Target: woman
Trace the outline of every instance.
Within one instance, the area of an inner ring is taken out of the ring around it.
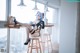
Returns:
[[[28,25],[27,26],[27,39],[25,43],[23,44],[26,45],[30,42],[29,33],[34,34],[35,32],[35,31],[39,30],[44,29],[44,23],[43,19],[44,17],[44,13],[42,13],[38,11],[36,15],[36,20],[33,22],[35,23],[30,25],[32,26]],[[33,26],[33,29],[30,27]]]
[[[35,19],[34,24],[24,24],[17,21],[16,21],[15,17],[14,17],[11,16],[12,19],[13,17],[12,21],[14,24],[14,25],[21,24],[19,25],[27,27],[27,31],[26,29],[27,33],[27,38],[25,43],[23,44],[26,45],[30,42],[29,33],[32,34],[33,34],[38,30],[44,29],[44,23],[43,19],[44,17],[44,13],[42,13],[38,11],[36,15],[36,21]],[[11,21],[10,18],[9,21]],[[33,30],[32,28],[33,26]]]

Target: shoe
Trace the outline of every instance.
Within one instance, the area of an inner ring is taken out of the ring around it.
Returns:
[[[30,38],[27,40],[28,41],[24,43],[24,45],[28,45],[29,41],[30,43]]]

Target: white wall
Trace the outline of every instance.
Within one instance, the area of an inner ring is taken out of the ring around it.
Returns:
[[[75,53],[76,52],[75,47],[76,49],[76,26],[77,12],[77,3],[74,3],[66,2],[66,0],[61,0],[61,10],[60,23],[60,44],[59,53]]]
[[[78,3],[78,13],[77,24],[77,31],[76,34],[77,32],[76,41],[76,53],[80,53],[80,3]]]

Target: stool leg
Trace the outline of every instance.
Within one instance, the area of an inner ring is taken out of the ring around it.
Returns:
[[[42,42],[42,45],[43,53],[45,53],[45,42]]]
[[[38,48],[37,39],[36,41],[36,47],[37,53],[38,53]]]
[[[38,40],[40,51],[40,53],[42,53],[41,48],[40,41]]]
[[[27,53],[29,53],[29,50],[30,44],[29,42],[28,47]]]
[[[29,45],[28,45],[28,50],[27,53],[29,53],[29,51],[30,51],[30,53],[32,53],[32,49],[36,49],[36,52],[38,53],[38,49],[40,49],[40,53],[42,53],[42,51],[41,51],[41,45],[40,45],[40,42],[38,38],[33,38],[32,41],[29,43]],[[29,50],[29,48],[31,48],[31,50]],[[34,44],[34,41],[35,41],[35,44]],[[35,45],[36,44],[36,45]]]
[[[42,53],[43,48],[42,47],[42,40],[41,36],[39,41],[40,45],[40,53]]]
[[[42,53],[45,53],[45,42],[43,41],[43,37],[41,37],[41,43]]]
[[[50,41],[52,51],[53,53],[53,49],[51,40],[50,33],[49,35]]]
[[[48,53],[49,53],[49,46],[48,35],[47,37],[47,43]]]
[[[32,53],[33,41],[32,39],[31,49],[30,53]]]

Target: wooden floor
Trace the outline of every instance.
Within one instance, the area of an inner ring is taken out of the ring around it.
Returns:
[[[52,46],[53,48],[54,49],[50,52],[49,53],[54,53],[59,53],[59,44],[58,43],[54,43]],[[47,53],[49,52],[47,51],[46,49],[44,53]],[[34,51],[33,53],[35,53]]]
[[[53,48],[54,49],[50,52],[49,53],[55,53],[59,53],[59,44],[58,43],[54,43],[52,46]],[[26,49],[25,51],[21,52],[22,53],[27,53]],[[48,53],[47,50],[46,49],[44,53]],[[37,51],[33,52],[35,51],[32,52],[35,53]],[[12,51],[11,53],[13,53]]]
[[[59,44],[58,43],[54,43],[53,46],[53,53],[59,53]]]
[[[50,53],[59,53],[59,51],[57,50],[52,50],[54,51]]]

